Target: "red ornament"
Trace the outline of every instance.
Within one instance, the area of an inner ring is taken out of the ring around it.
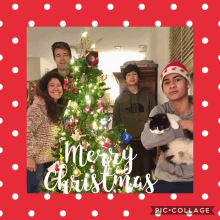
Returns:
[[[182,69],[179,71],[183,72],[186,70]]]
[[[58,164],[56,164],[55,171],[59,171],[60,169]]]
[[[172,69],[172,70],[176,70],[176,67],[175,67],[173,68]]]
[[[69,129],[69,132],[71,128],[70,123],[71,122],[68,122],[66,127],[68,131]]]
[[[101,100],[98,100],[98,109],[100,109],[104,106],[102,106]]]
[[[91,113],[92,109],[92,107],[91,106],[87,106],[86,109],[83,110],[84,113]]]
[[[64,89],[67,90],[68,89],[67,85],[68,81],[68,79],[64,79]]]
[[[54,146],[55,149],[59,148],[58,147],[58,145]]]
[[[105,142],[102,147],[103,150],[107,150],[109,148],[109,144],[106,142]]]

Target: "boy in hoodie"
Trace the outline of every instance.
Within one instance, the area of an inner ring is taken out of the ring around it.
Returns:
[[[133,149],[133,158],[136,154],[137,156],[133,161],[132,176],[142,176],[147,174],[151,174],[152,169],[155,169],[154,157],[156,149],[149,151],[144,148],[141,142],[140,137],[142,131],[143,131],[145,123],[147,122],[149,114],[155,105],[155,100],[152,94],[145,88],[140,88],[139,84],[140,72],[139,66],[134,65],[130,64],[124,69],[123,74],[124,80],[126,80],[127,85],[127,89],[122,92],[116,100],[115,102],[113,114],[113,125],[123,124],[127,130],[127,132],[133,137],[129,143]]]
[[[169,101],[161,105],[157,105],[150,113],[150,118],[159,113],[169,113],[174,114],[180,117],[182,119],[177,123],[180,125],[178,130],[171,127],[162,134],[155,134],[151,132],[149,126],[149,122],[146,123],[144,130],[141,135],[141,140],[145,148],[149,150],[169,143],[179,137],[184,137],[184,129],[188,130],[193,132],[193,98],[188,96],[188,90],[191,84],[190,75],[186,67],[182,63],[175,61],[166,66],[160,76],[160,83],[163,92],[169,100]],[[164,155],[162,152],[158,161],[155,173],[156,178],[160,180],[154,185],[154,193],[193,193],[193,165],[179,164],[181,165],[173,164],[168,162],[164,159]]]

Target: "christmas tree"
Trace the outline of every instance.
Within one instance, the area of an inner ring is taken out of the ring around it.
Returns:
[[[65,129],[59,131],[57,138],[57,145],[53,148],[54,152],[54,156],[58,160],[50,167],[45,179],[45,185],[48,190],[42,192],[57,193],[96,193],[101,192],[105,193],[140,192],[142,189],[139,183],[141,179],[131,177],[132,161],[132,150],[129,145],[125,145],[121,139],[128,139],[129,135],[122,125],[114,127],[110,130],[106,127],[107,116],[103,113],[103,109],[101,99],[108,88],[106,88],[105,77],[102,71],[99,70],[97,66],[98,57],[94,55],[97,51],[87,52],[89,48],[94,48],[94,41],[89,41],[87,32],[83,32],[80,44],[73,47],[78,53],[79,59],[69,63],[70,75],[64,79],[64,88],[66,91],[63,95],[65,99],[69,100],[64,116],[61,120],[66,121],[65,125]],[[92,53],[92,57],[88,56]]]

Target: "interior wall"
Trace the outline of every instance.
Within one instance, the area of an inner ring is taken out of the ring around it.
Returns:
[[[149,60],[153,60],[154,62],[158,64],[158,79],[165,66],[169,63],[169,27],[159,27],[155,28],[152,28],[150,32],[150,35],[148,43],[147,59]],[[163,93],[158,80],[158,104],[161,104],[167,101],[168,101],[164,94]]]

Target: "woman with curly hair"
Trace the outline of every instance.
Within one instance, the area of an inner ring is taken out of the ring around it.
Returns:
[[[56,142],[56,137],[59,130],[62,129],[63,125],[59,118],[63,113],[63,109],[62,105],[64,101],[62,97],[63,93],[64,78],[55,71],[50,71],[43,76],[39,81],[36,88],[36,96],[32,104],[29,108],[27,114],[27,193],[39,193],[39,186],[43,179],[43,175],[45,168],[47,168],[56,160],[52,154],[53,152],[51,148],[55,146]]]

